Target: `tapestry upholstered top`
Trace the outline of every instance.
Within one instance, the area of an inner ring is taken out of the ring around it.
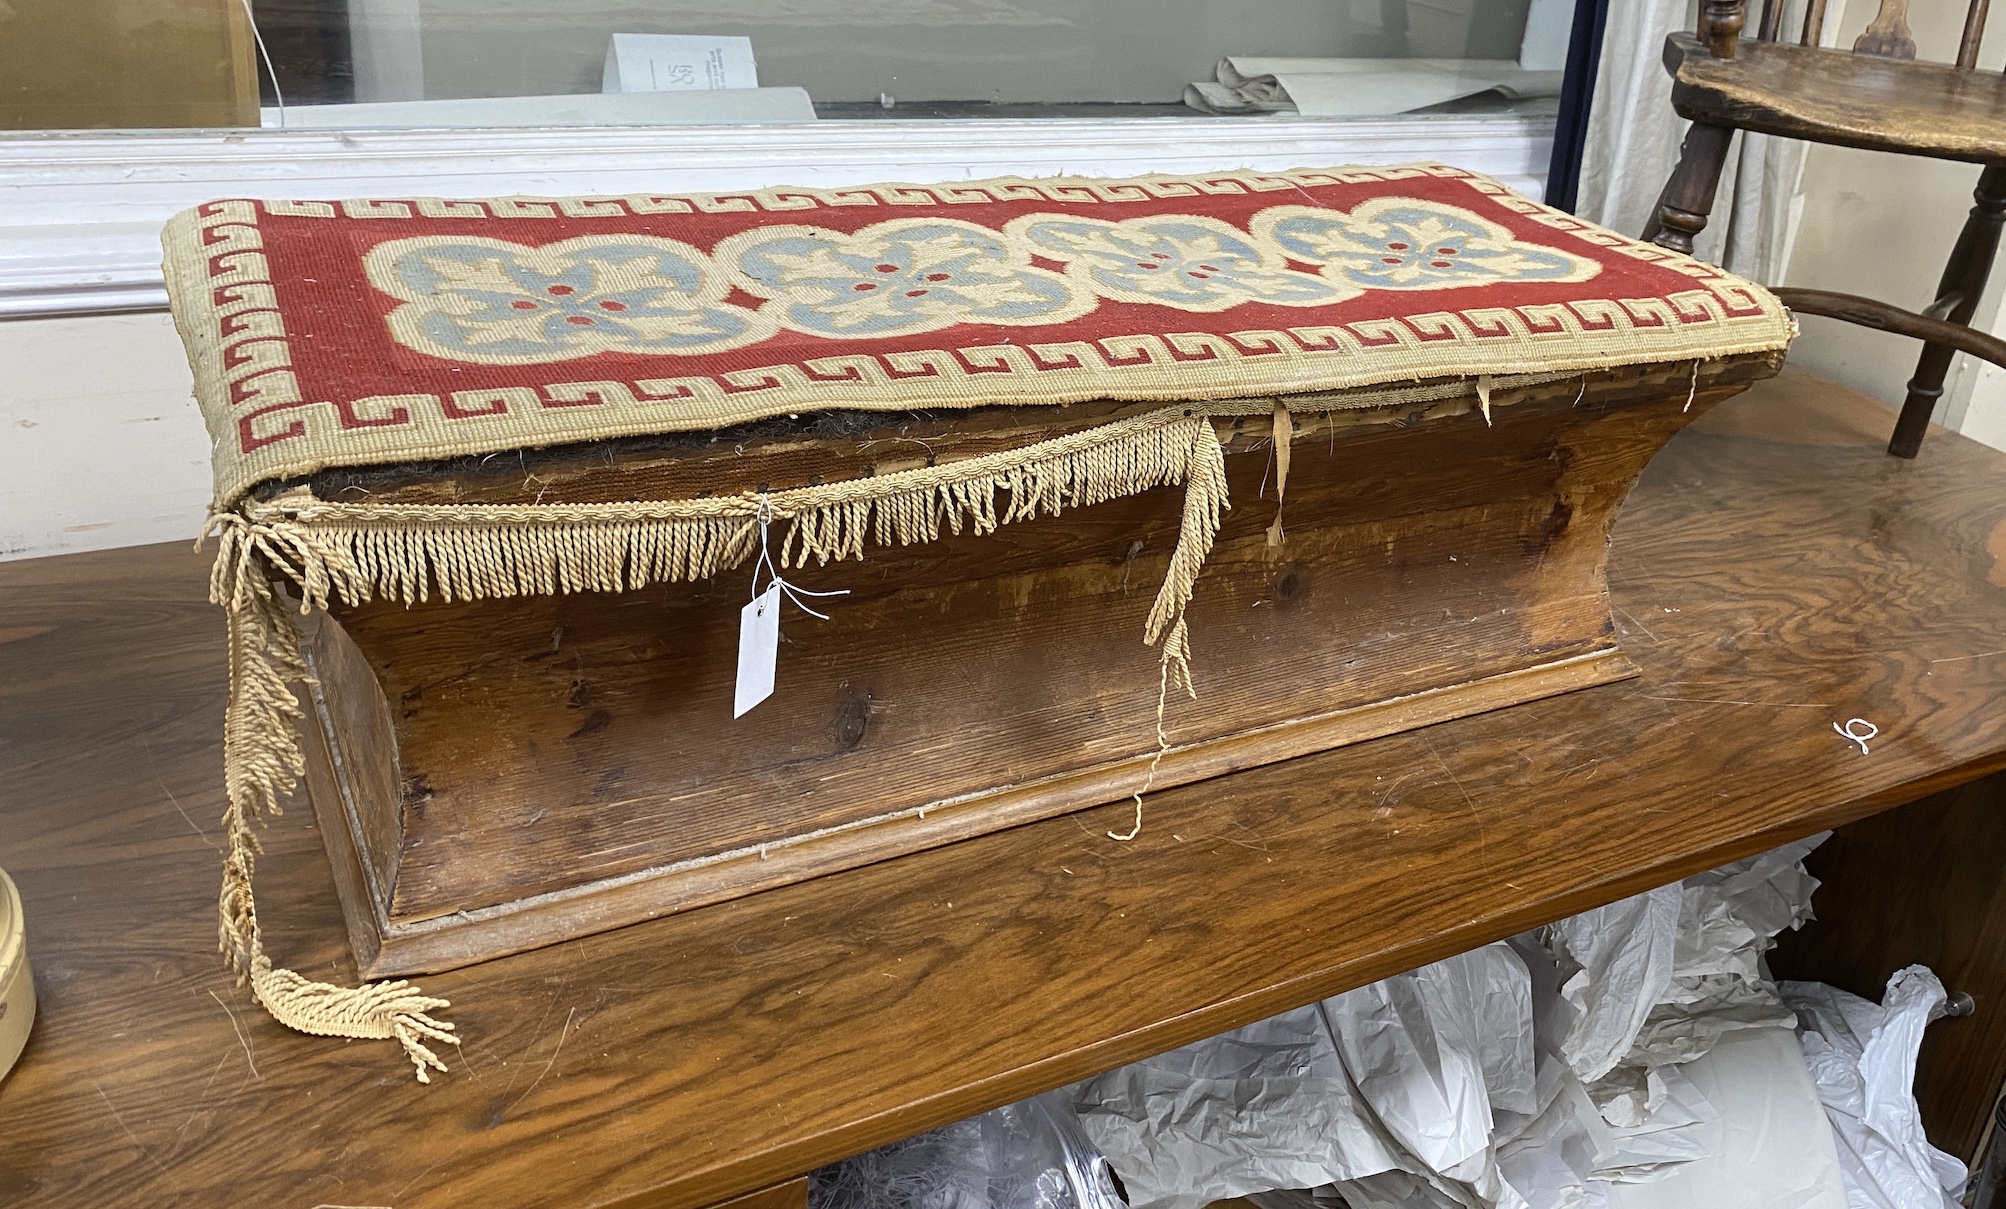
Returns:
[[[1577,370],[1783,348],[1793,334],[1790,316],[1768,293],[1693,259],[1598,228],[1459,168],[1425,165],[1101,179],[1070,178],[546,200],[214,201],[175,217],[165,232],[167,281],[213,439],[217,505],[227,507],[253,484],[337,465],[378,464],[732,424],[790,412],[1133,400],[1219,399],[1333,390],[1433,377]]]
[[[165,231],[167,285],[213,442],[219,552],[211,596],[228,611],[231,684],[224,743],[229,845],[219,906],[222,949],[276,1019],[312,1034],[399,1039],[422,1080],[457,1035],[431,1013],[447,1005],[400,981],[349,988],[308,980],[265,956],[251,887],[257,820],[276,811],[303,768],[293,683],[308,676],[293,615],[341,599],[464,600],[588,590],[617,591],[714,575],[763,551],[769,524],[786,526],[778,561],[861,557],[865,542],[906,545],[970,526],[977,532],[1160,487],[1184,487],[1183,523],[1142,637],[1160,647],[1159,712],[1172,683],[1190,692],[1186,607],[1229,500],[1215,416],[1338,410],[1475,392],[1489,418],[1492,392],[1615,366],[1693,361],[1732,355],[1782,350],[1795,332],[1789,313],[1767,292],[1690,258],[1601,229],[1456,168],[1427,164],[1101,180],[1069,178],[554,200],[214,201],[173,218]],[[1017,448],[854,480],[766,493],[576,504],[393,504],[251,489],[329,468],[414,461],[722,426],[795,412],[1056,404],[1099,398],[1165,405]]]

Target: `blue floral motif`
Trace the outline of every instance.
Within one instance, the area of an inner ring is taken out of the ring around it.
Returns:
[[[1068,273],[1082,278],[1096,294],[1123,301],[1161,304],[1191,311],[1214,312],[1251,302],[1293,306],[1328,305],[1359,293],[1307,273],[1292,271],[1275,251],[1225,223],[1200,216],[1162,216],[1117,222],[1058,215],[1038,215],[1011,223],[1009,229],[1029,242],[1039,254],[1068,262]]]
[[[811,227],[768,227],[726,240],[714,251],[719,260],[737,269],[743,288],[774,300],[761,310],[786,328],[822,336],[887,336],[926,332],[961,324],[1049,324],[1091,311],[1097,301],[1059,274],[1032,266],[1028,257],[995,232],[960,220],[891,220],[848,234]]]
[[[1027,213],[996,230],[958,219],[915,217],[878,222],[848,233],[804,225],[760,226],[725,238],[707,253],[676,240],[641,234],[590,235],[535,247],[474,235],[433,235],[386,241],[364,255],[364,269],[374,286],[401,301],[386,321],[398,342],[433,356],[492,365],[550,362],[601,354],[692,355],[744,347],[784,329],[830,339],[898,337],[966,325],[1054,327],[1096,309],[1102,299],[1211,314],[1248,304],[1318,308],[1376,290],[1415,291],[1512,283],[1587,281],[1602,271],[1598,262],[1556,246],[1520,241],[1511,229],[1463,208],[1415,198],[1391,197],[1367,200],[1348,212],[1301,205],[1269,206],[1243,229],[1206,215],[1160,214],[1115,221],[1069,213]]]
[[[1363,289],[1419,290],[1488,285],[1501,282],[1581,281],[1600,271],[1596,262],[1554,248],[1519,242],[1509,229],[1456,207],[1412,199],[1389,198],[1370,201],[1347,213],[1301,207],[1278,207],[1256,216],[1252,227],[1294,260],[1321,265],[1324,277]]]
[[[702,254],[684,245],[644,236],[586,237],[534,249],[482,237],[417,238],[377,248],[365,262],[377,286],[407,301],[391,316],[391,328],[405,344],[441,356],[492,363],[546,362],[602,353],[689,354],[733,347],[770,335],[774,327],[752,311],[723,301],[730,288]]]

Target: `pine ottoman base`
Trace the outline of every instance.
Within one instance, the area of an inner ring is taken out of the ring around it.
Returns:
[[[1772,354],[1709,362],[1633,368],[1495,392],[1488,422],[1475,392],[1337,411],[1294,411],[1280,544],[1271,544],[1277,472],[1273,414],[1216,418],[1233,505],[1199,576],[1188,612],[1195,697],[1168,695],[1159,761],[1156,712],[1164,669],[1138,637],[1181,523],[1179,492],[1162,488],[1051,517],[787,573],[804,588],[849,594],[816,601],[829,620],[787,611],[775,697],[733,719],[736,630],[752,581],[746,568],[693,584],[450,603],[333,605],[310,630],[309,794],[328,843],[357,960],[369,977],[444,969],[686,909],[1165,787],[1634,675],[1615,643],[1603,579],[1609,524],[1645,463],[1686,421],[1776,366]],[[850,420],[851,432],[827,436],[831,422],[677,443],[636,443],[472,465],[322,474],[312,489],[333,499],[364,490],[376,504],[589,500],[620,490],[672,497],[691,482],[731,490],[886,473],[932,457],[937,463],[1138,411],[1138,407],[1082,406]]]

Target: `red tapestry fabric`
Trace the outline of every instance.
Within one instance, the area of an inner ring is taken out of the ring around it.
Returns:
[[[1070,178],[555,200],[213,201],[174,218],[165,233],[170,299],[196,371],[198,397],[214,440],[218,504],[229,505],[256,483],[339,465],[379,464],[724,425],[805,410],[935,408],[1116,399],[1221,399],[1322,392],[1439,377],[1577,370],[1781,349],[1795,333],[1789,314],[1769,293],[1695,260],[1595,227],[1459,168],[1423,165],[1108,180]]]

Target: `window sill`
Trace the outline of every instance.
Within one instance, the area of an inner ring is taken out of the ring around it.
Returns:
[[[271,196],[294,198],[622,194],[642,192],[718,192],[783,184],[825,188],[899,179],[921,183],[1009,175],[1129,175],[1441,160],[1491,175],[1533,196],[1541,193],[1552,140],[1552,117],[1500,114],[1341,120],[1190,118],[911,121],[857,120],[762,126],[497,130],[85,132],[0,133],[0,293],[0,319],[164,309],[158,238],[163,220],[181,209],[222,196]]]

